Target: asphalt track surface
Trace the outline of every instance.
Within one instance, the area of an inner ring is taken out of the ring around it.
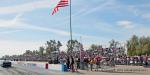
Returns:
[[[0,75],[46,75],[46,74],[38,73],[38,72],[30,71],[31,70],[21,69],[22,68],[12,67],[12,68],[2,68],[2,67],[0,67]],[[48,75],[48,74],[47,75]]]
[[[13,66],[10,68],[6,68],[0,67],[0,75],[61,75],[65,73],[59,72],[50,71],[43,69],[31,68],[27,68],[19,66]]]
[[[126,66],[120,66],[117,68],[125,68],[129,69],[127,68],[132,69],[130,68],[135,69],[136,69],[138,68],[142,70],[146,70],[145,71],[141,71],[127,72],[101,72],[91,71],[79,70],[79,72],[71,73],[73,72],[59,72],[51,71],[43,69],[35,68],[27,68],[17,65],[12,66],[14,67],[8,68],[4,68],[0,67],[0,75],[150,75],[150,68],[146,68],[133,66],[126,67],[128,66],[124,67]]]

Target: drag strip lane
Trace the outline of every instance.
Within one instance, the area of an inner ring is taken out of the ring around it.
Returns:
[[[0,75],[44,75],[39,73],[38,73],[27,70],[15,67],[8,68],[4,68],[0,67]]]
[[[4,68],[0,67],[0,71],[1,69],[0,74],[1,75],[20,75],[20,74],[12,70],[14,69],[10,68]]]

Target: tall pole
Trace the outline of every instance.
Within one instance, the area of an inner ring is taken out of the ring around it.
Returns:
[[[80,43],[81,41],[80,46],[80,63],[81,61],[81,54],[82,48],[83,46],[81,45],[83,45],[82,42],[82,37],[80,35]]]
[[[71,23],[72,19],[71,12],[72,14],[71,9],[71,0],[70,1],[70,34],[71,46],[71,54],[73,50],[72,43],[72,21]]]
[[[81,51],[82,53],[82,44],[83,46],[82,41],[82,37],[80,35],[80,43],[81,41],[80,47],[80,70],[82,66],[81,67],[82,62],[81,61],[82,61],[82,57],[81,56],[82,56]]]

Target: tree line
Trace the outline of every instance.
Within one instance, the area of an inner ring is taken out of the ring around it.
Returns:
[[[62,43],[60,41],[52,40],[48,40],[50,41],[46,41],[45,46],[38,47],[40,48],[37,50],[26,50],[23,54],[19,55],[8,56],[8,55],[3,56],[2,58],[7,58],[11,59],[9,58],[13,59],[17,58],[17,59],[21,58],[19,59],[25,59],[25,57],[27,61],[29,57],[30,60],[30,58],[38,60],[46,60],[50,58],[51,57],[55,57],[55,55],[51,55],[55,53],[60,53],[60,47],[62,47]],[[83,51],[83,44],[81,43],[77,40],[68,40],[66,46],[67,46],[66,53],[71,54],[72,51],[75,51],[73,52],[78,51],[78,52],[82,49]],[[91,46],[86,50],[92,52],[90,53],[94,52],[98,52],[100,51],[96,51],[103,48],[103,46],[101,45],[95,44],[91,44]],[[115,40],[111,40],[109,43],[109,48],[116,48],[118,47],[120,43],[119,42]],[[72,45],[71,43],[72,41]]]
[[[150,37],[144,37],[146,36],[139,37],[135,35],[133,35],[127,42],[127,46],[128,54],[129,56],[142,55],[149,55],[150,53]]]
[[[49,59],[49,57],[53,57],[54,56],[50,56],[54,53],[59,53],[60,51],[60,47],[64,46],[63,45],[60,41],[52,40],[48,40],[50,41],[46,41],[45,46],[40,46],[38,50],[26,50],[23,54],[19,55],[11,55],[13,56],[6,55],[1,58],[10,58],[10,57],[16,58],[20,57],[19,58],[23,57],[21,58],[31,58],[36,57],[40,59],[38,60],[44,59],[42,60],[47,59]],[[140,37],[139,37],[135,35],[133,35],[130,39],[126,41],[126,45],[127,53],[128,56],[143,55],[149,55],[150,53],[150,37],[144,37],[146,36]],[[82,49],[83,49],[83,44],[81,43],[77,40],[68,40],[66,46],[67,46],[66,53],[70,54],[70,52],[74,51],[78,51]],[[109,46],[108,48],[114,49],[112,48],[117,48],[122,49],[117,53],[125,54],[125,49],[121,44],[120,42],[112,39],[113,40],[109,41]],[[91,44],[91,46],[86,50],[92,52],[97,52],[97,50],[104,48],[102,45],[98,44]],[[72,41],[72,46],[71,44]]]

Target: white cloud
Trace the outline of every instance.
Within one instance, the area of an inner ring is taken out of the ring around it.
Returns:
[[[140,26],[135,28],[129,31],[132,35],[135,34],[139,36],[150,36],[150,32],[149,34],[150,30],[150,27],[143,27],[142,25]],[[137,29],[138,29],[138,30],[137,31]]]
[[[17,32],[21,31],[25,30],[23,31],[27,30],[31,30],[40,31],[49,32],[59,35],[64,36],[68,36],[71,34],[69,32],[62,30],[51,28],[42,27],[38,26],[35,26],[25,22],[23,18],[21,16],[23,15],[18,14],[20,15],[18,15],[14,18],[10,20],[0,20],[0,28],[4,28],[15,29],[13,30],[1,32],[2,34],[9,33]],[[78,37],[82,36],[86,38],[100,39],[98,38],[100,37],[94,36],[81,34],[77,33],[73,33],[73,35]]]
[[[24,21],[21,17],[21,15],[17,15],[14,19],[10,20],[0,20],[0,28],[6,28],[18,30],[35,30],[40,31],[49,32],[64,36],[69,36],[69,32],[57,29],[52,28],[48,28],[44,27],[36,26],[26,23]]]
[[[14,18],[10,20],[5,20],[7,19],[3,20],[5,19],[0,19],[0,28],[14,28],[20,26],[19,23],[20,25],[21,17],[20,19],[21,15],[20,13],[19,15],[18,15]]]
[[[134,6],[128,6],[128,8],[127,8],[129,12],[133,13],[135,16],[140,16],[141,14],[140,10],[136,7]]]
[[[146,13],[141,16],[144,18],[150,20],[150,13]]]
[[[116,27],[109,23],[100,21],[95,25],[94,25],[96,28],[100,30],[105,32],[109,32],[117,34],[118,34],[122,33],[117,31],[119,30],[116,30]]]
[[[122,27],[128,29],[134,28],[134,24],[132,22],[125,20],[121,21],[119,21],[118,20],[117,25]]]
[[[150,26],[148,26],[143,24],[140,24],[140,23],[134,23],[134,22],[131,22],[133,26],[134,25],[133,28],[131,28],[132,26],[130,27],[129,25],[129,27],[130,29],[125,30],[125,33],[123,34],[129,38],[133,35],[137,35],[137,36],[150,36],[150,33],[149,32],[150,32]],[[126,27],[123,26],[120,27],[126,28]],[[127,28],[128,28],[128,27]]]
[[[83,14],[82,15],[87,15],[91,13],[96,12],[96,11],[99,11],[104,9],[112,7],[112,5],[114,6],[115,5],[115,0],[108,0],[108,1],[105,1],[101,3],[99,6],[97,6],[96,7],[89,10],[89,8],[87,10],[82,12]],[[81,12],[80,12],[81,13]],[[84,12],[84,13],[83,12]]]
[[[49,32],[53,33],[64,36],[69,36],[69,32],[57,29],[51,28],[42,27],[30,25],[24,25],[23,29],[25,26],[25,29],[28,29],[42,31]]]
[[[12,20],[0,20],[0,27],[3,28],[8,28],[17,27],[14,25],[17,25],[13,23],[15,22]]]
[[[55,4],[58,4],[56,3],[60,0],[39,0],[41,1],[36,1],[22,4],[14,5],[14,6],[0,7],[0,14],[6,14],[19,13],[30,12],[30,11],[42,8],[53,8]]]
[[[25,22],[23,18],[21,16],[23,15],[18,14],[20,15],[18,15],[14,18],[10,20],[0,20],[0,28],[4,28],[15,29],[13,31],[11,30],[12,31],[7,31],[1,32],[1,34],[12,33],[21,31],[30,30],[39,31],[46,32],[50,32],[58,35],[65,36],[69,36],[70,34],[70,32],[62,30],[51,28],[43,27],[32,25],[30,24]],[[73,36],[79,37],[82,36],[89,39],[89,38],[92,39],[90,38],[97,39],[101,39],[99,37],[90,35],[86,35],[77,33],[73,33]],[[113,32],[113,30],[108,30],[111,28],[106,26],[110,26],[108,25],[105,24],[106,25],[102,25],[106,27],[103,28],[107,28],[105,30]],[[101,23],[103,24],[105,23]],[[103,37],[102,39],[104,39]]]
[[[7,34],[14,33],[22,31],[23,30],[13,30],[9,31],[6,31],[0,32],[0,34]]]
[[[74,6],[77,6],[77,7],[82,5],[82,8],[80,8],[76,12],[72,12],[72,16],[74,20],[80,18],[81,16],[89,15],[90,14],[94,12],[101,11],[107,9],[107,8],[112,8],[113,5],[115,7],[114,5],[115,5],[115,0],[108,0],[107,2],[106,0],[100,0],[100,1],[97,1],[97,0],[94,2],[101,3],[98,6],[95,7],[92,7],[88,4],[86,6],[83,6],[83,3],[81,3],[82,1],[80,2],[80,1],[76,0],[73,1],[74,3],[73,4],[74,4]],[[70,16],[67,16],[63,18],[59,18],[58,20],[62,20],[65,21],[68,20]],[[79,2],[80,2],[80,3]],[[80,3],[81,3],[81,4]]]
[[[32,40],[28,41],[23,41],[9,40],[0,40],[1,41],[0,44],[1,45],[0,48],[1,52],[0,50],[0,57],[4,55],[8,55],[21,54],[25,52],[25,50],[35,50],[39,48],[41,45],[42,47],[42,43],[43,45],[45,41],[44,42],[40,41],[30,41]]]
[[[145,4],[131,5],[129,5],[123,6],[127,8],[127,11],[132,12],[135,16],[139,16],[146,19],[150,20],[150,13],[144,13],[148,11],[147,10],[150,8],[150,4],[149,3],[145,3]],[[143,11],[143,9],[144,9],[144,10]]]

